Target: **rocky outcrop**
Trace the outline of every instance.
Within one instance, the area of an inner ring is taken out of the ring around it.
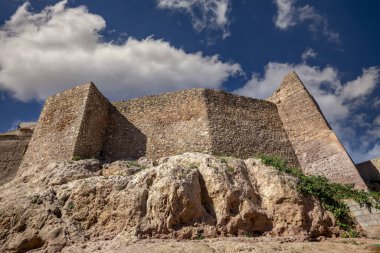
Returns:
[[[97,160],[70,161],[41,166],[30,167],[20,172],[13,181],[0,187],[0,243],[2,251],[16,251],[20,252],[31,249],[43,249],[50,253],[71,245],[91,240],[109,240],[120,234],[133,238],[179,238],[183,239],[230,236],[295,236],[299,238],[306,238],[331,235],[334,230],[334,221],[317,200],[302,196],[296,190],[296,179],[263,164],[257,159],[246,160],[195,153],[186,153],[181,155],[164,158],[154,161],[143,159],[136,161],[118,161],[111,164],[102,164]]]

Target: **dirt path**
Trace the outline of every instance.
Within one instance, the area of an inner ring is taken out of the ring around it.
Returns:
[[[84,245],[75,245],[65,248],[63,252],[110,252],[117,253],[121,252],[142,253],[175,253],[179,252],[188,253],[233,253],[237,252],[242,253],[270,253],[274,252],[293,253],[317,253],[321,252],[338,253],[380,252],[380,241],[371,239],[331,239],[321,242],[287,242],[282,239],[274,240],[251,238],[226,238],[195,240],[183,240],[179,241],[171,240],[125,240],[120,238],[110,241],[105,241],[91,242]]]

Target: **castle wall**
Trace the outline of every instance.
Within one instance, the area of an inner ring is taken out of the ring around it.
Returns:
[[[46,164],[55,161],[69,160],[76,156],[83,158],[96,156],[100,153],[103,140],[104,129],[106,124],[107,100],[100,94],[92,83],[81,85],[48,98],[42,111],[28,148],[25,155],[22,163],[23,165],[34,164]]]
[[[0,137],[0,186],[12,180],[16,173],[20,165],[22,158],[27,147],[30,139],[31,135],[7,134],[2,134]]]
[[[374,159],[361,163],[357,164],[356,166],[362,178],[365,182],[369,189],[375,191],[380,191],[380,158],[376,158],[378,159]]]
[[[114,103],[114,107],[110,109],[107,133],[103,153],[106,159],[113,160],[130,158],[134,159],[144,156],[155,158],[178,154],[188,151],[195,151],[209,153],[211,149],[211,143],[208,124],[206,105],[204,99],[204,89],[194,89],[190,90],[167,93],[119,102]]]
[[[212,144],[212,154],[227,155],[242,157],[250,157],[260,155],[274,155],[279,156],[288,161],[291,166],[299,166],[298,161],[290,142],[284,129],[275,104],[269,102],[231,94],[220,91],[212,90],[207,90],[205,94],[210,125]]]
[[[107,160],[128,159],[134,159],[144,156],[155,158],[178,154],[189,151],[246,157],[264,154],[278,155],[289,161],[293,165],[298,165],[297,159],[279,117],[276,106],[272,103],[234,95],[220,91],[204,89],[193,89],[163,94],[114,103],[114,107],[110,109],[107,133],[103,150],[103,154]]]
[[[380,236],[380,210],[373,208],[370,210],[365,206],[360,206],[359,204],[352,200],[346,200],[346,204],[347,204],[350,210],[351,214],[356,220],[361,227],[365,230],[366,234],[368,237],[379,238]]]
[[[351,159],[333,131],[332,130],[325,119],[318,105],[306,89],[295,72],[286,75],[279,89],[268,100],[276,104],[285,129],[294,148],[302,169],[306,174],[321,175],[333,181],[341,183],[355,183],[357,187],[366,189],[366,187]]]
[[[74,149],[74,156],[78,156],[82,158],[100,158],[105,134],[108,122],[108,110],[111,105],[109,101],[99,92],[95,86],[91,86],[86,97],[85,106],[79,129],[78,135]]]

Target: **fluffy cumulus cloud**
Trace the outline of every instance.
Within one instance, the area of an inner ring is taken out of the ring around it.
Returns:
[[[380,126],[380,115],[378,115],[374,120],[374,125],[379,126]]]
[[[380,82],[380,67],[370,67],[362,70],[362,73],[353,80],[342,82],[338,70],[330,66],[322,68],[306,64],[305,62],[297,64],[273,62],[269,62],[265,67],[264,74],[262,75],[254,73],[249,81],[241,88],[235,91],[236,93],[247,96],[258,98],[268,98],[279,86],[283,77],[288,73],[295,70],[305,85],[315,98],[332,127],[342,139],[345,145],[351,153],[356,161],[360,161],[379,156],[380,153],[375,153],[376,144],[380,145],[380,127],[368,122],[367,115],[356,114],[357,107],[363,104],[363,99],[368,97],[374,89]],[[357,133],[350,125],[366,130],[361,133]],[[380,122],[380,119],[375,118],[375,123]],[[350,120],[350,124],[346,123]]]
[[[187,53],[183,50],[174,47],[165,41],[155,39],[151,37],[141,40],[130,38],[121,44],[113,44],[102,41],[100,33],[107,25],[101,16],[90,13],[84,6],[72,8],[66,7],[66,1],[62,1],[52,6],[48,6],[39,13],[30,12],[28,3],[23,4],[14,14],[0,29],[0,89],[8,91],[15,97],[24,101],[31,99],[43,99],[50,95],[86,81],[93,80],[106,95],[112,99],[128,98],[147,94],[193,87],[203,87],[218,88],[229,76],[240,73],[240,66],[234,63],[222,62],[217,55],[211,56],[205,56],[200,53]]]
[[[303,53],[301,56],[301,58],[304,62],[305,61],[310,58],[314,58],[319,54],[311,48],[307,48]]]
[[[277,14],[275,17],[275,26],[281,30],[286,30],[295,25],[302,23],[307,23],[310,31],[316,36],[320,34],[327,38],[330,42],[331,41],[335,43],[340,43],[339,34],[331,29],[328,22],[326,18],[319,13],[314,7],[310,5],[306,5],[301,7],[296,6],[296,0],[274,0],[277,8]]]
[[[228,15],[230,11],[230,0],[157,0],[157,4],[159,8],[185,12],[191,16],[193,26],[196,31],[201,31],[206,29],[219,30],[223,31],[223,38],[230,36],[229,27],[230,22]]]
[[[285,30],[292,26],[296,25],[297,23],[295,19],[296,19],[296,11],[294,6],[295,0],[276,0],[275,2],[277,9],[277,15],[275,18],[275,25],[280,29]]]

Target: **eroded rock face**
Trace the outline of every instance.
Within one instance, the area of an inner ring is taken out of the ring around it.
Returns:
[[[0,188],[0,240],[1,250],[23,251],[38,248],[53,252],[71,244],[94,239],[111,239],[121,233],[140,238],[196,238],[226,236],[254,236],[258,235],[314,237],[331,235],[333,221],[330,215],[322,209],[318,201],[304,197],[295,190],[297,180],[262,164],[259,160],[253,159],[242,160],[233,158],[220,158],[210,155],[195,153],[187,153],[151,162],[143,159],[135,162],[121,161],[102,165],[96,160],[71,161],[51,164],[45,167],[32,167],[19,172],[14,180]]]

